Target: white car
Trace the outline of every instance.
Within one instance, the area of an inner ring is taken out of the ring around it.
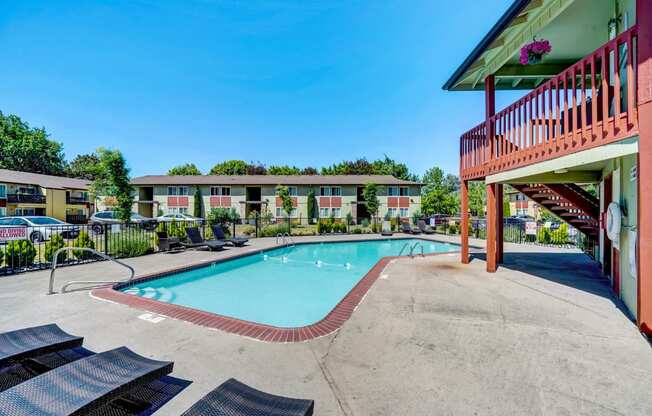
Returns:
[[[76,238],[80,232],[79,227],[62,221],[52,217],[42,216],[12,216],[8,217],[0,217],[0,228],[19,228],[26,227],[25,237],[35,243],[48,240],[55,234],[60,234],[63,238],[70,239]]]
[[[169,214],[161,215],[155,219],[159,222],[170,222],[174,221],[179,222],[198,222],[203,220],[197,217],[191,216],[187,214],[177,213],[171,213]]]

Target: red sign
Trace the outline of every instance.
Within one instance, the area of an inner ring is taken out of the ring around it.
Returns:
[[[27,227],[0,227],[0,241],[21,240],[27,238]]]

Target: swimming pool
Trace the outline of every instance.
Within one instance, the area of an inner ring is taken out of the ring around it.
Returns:
[[[458,246],[441,242],[419,239],[393,239],[383,240],[350,242],[308,243],[265,251],[259,253],[145,281],[119,288],[122,292],[153,300],[191,308],[237,319],[282,328],[294,328],[313,324],[323,319],[354,287],[382,257],[398,255],[404,245],[421,244],[425,254],[457,251]]]

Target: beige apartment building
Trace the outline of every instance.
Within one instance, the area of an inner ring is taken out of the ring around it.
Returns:
[[[350,213],[355,220],[370,218],[362,193],[366,183],[375,183],[378,187],[378,197],[380,201],[379,216],[383,217],[388,214],[393,217],[407,218],[421,210],[421,183],[401,180],[388,175],[307,175],[303,176],[259,175],[220,176],[213,175],[182,176],[153,175],[134,178],[131,182],[137,190],[136,201],[138,213],[145,216],[154,217],[160,214],[175,213],[193,214],[196,189],[200,190],[202,201],[202,212],[207,213],[213,208],[233,208],[243,217],[251,217],[257,212],[262,215],[271,215],[279,220],[286,218],[288,214],[283,211],[280,198],[276,194],[276,186],[281,185],[287,186],[296,206],[290,214],[291,219],[304,220],[308,218],[308,200],[311,189],[314,193],[317,211],[320,218],[345,218]]]

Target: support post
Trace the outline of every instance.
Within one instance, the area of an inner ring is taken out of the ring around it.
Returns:
[[[638,184],[638,257],[638,282],[637,323],[642,332],[652,336],[652,218],[649,214],[652,210],[652,2],[648,0],[636,0],[636,7],[637,22],[639,27],[637,46],[638,50],[638,115],[639,125]]]
[[[468,195],[468,180],[462,180],[460,184],[461,210],[461,261],[464,265],[469,263],[469,218]]]
[[[504,250],[503,248],[504,232],[503,227],[504,223],[503,218],[504,218],[503,195],[504,195],[503,191],[504,187],[503,184],[496,184],[496,212],[497,210],[496,227],[497,231],[496,236],[496,260],[498,264],[503,263],[503,254]]]
[[[495,272],[497,269],[497,212],[496,196],[497,192],[497,184],[493,183],[487,185],[487,204],[486,225],[487,229],[486,244],[486,268],[487,272]]]

